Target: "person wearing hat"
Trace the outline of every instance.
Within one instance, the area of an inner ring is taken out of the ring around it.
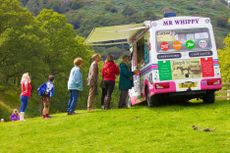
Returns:
[[[99,74],[98,67],[98,62],[100,62],[100,58],[101,59],[99,54],[94,54],[92,57],[93,62],[92,62],[90,66],[87,80],[87,84],[89,87],[89,93],[87,103],[87,110],[90,111],[92,110],[93,106],[93,102],[98,91],[98,83],[97,85],[98,79],[98,72]]]

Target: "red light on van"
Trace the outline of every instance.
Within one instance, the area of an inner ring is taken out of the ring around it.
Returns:
[[[220,85],[221,83],[221,79],[217,78],[219,79],[211,79],[207,80],[207,85]]]
[[[155,86],[156,89],[165,89],[170,87],[169,83],[156,83]]]

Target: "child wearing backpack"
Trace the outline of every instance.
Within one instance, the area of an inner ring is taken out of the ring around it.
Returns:
[[[46,119],[50,118],[49,114],[50,104],[50,98],[54,96],[54,87],[53,80],[54,82],[54,77],[53,75],[49,75],[48,80],[47,82],[42,84],[38,89],[38,95],[41,96],[41,102],[43,103],[43,107],[42,114],[44,119]]]

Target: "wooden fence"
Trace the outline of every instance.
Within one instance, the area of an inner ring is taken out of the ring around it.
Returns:
[[[216,99],[221,100],[230,100],[230,82],[226,82],[228,83],[223,83],[223,85],[222,89],[216,92]]]

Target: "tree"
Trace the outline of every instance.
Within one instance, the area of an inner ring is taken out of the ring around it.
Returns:
[[[9,84],[11,83],[15,84],[19,84],[19,79],[21,74],[26,71],[34,72],[35,77],[37,74],[36,70],[39,69],[38,65],[41,66],[41,61],[39,58],[42,53],[44,49],[44,45],[39,41],[42,33],[36,25],[33,18],[32,14],[25,9],[21,7],[18,1],[14,0],[4,0],[0,5],[0,36],[1,34],[0,41],[0,64],[1,62],[0,69],[1,74],[0,77],[1,83],[5,84]]]
[[[225,47],[224,49],[219,50],[219,60],[221,68],[221,73],[223,81],[224,82],[229,82],[230,80],[230,68],[229,70],[230,64],[230,55],[229,57],[230,49],[230,34],[228,34],[228,35],[225,39],[224,41]]]

